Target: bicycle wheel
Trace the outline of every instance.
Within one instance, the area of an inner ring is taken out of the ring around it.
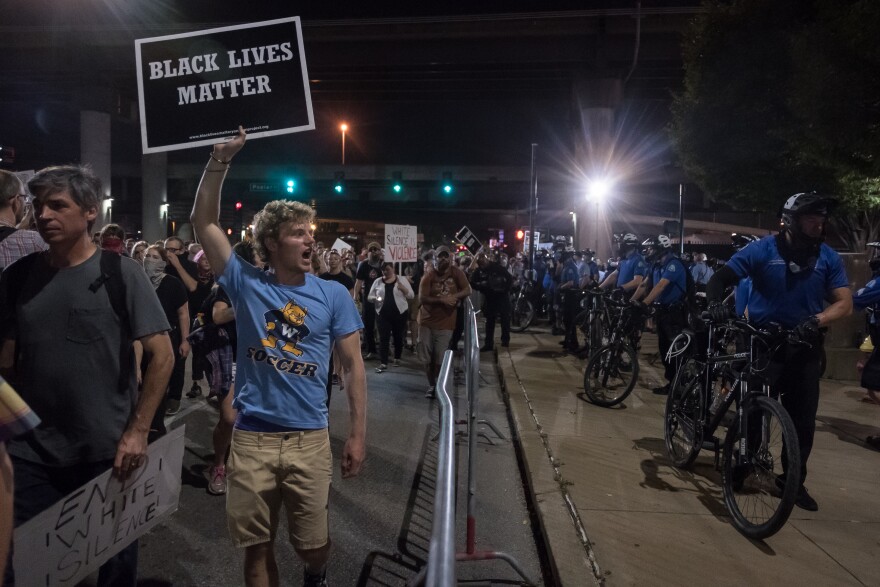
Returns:
[[[746,419],[748,428],[743,435],[739,417],[729,429],[725,440],[722,458],[722,480],[724,500],[737,530],[751,539],[763,539],[776,533],[786,522],[793,508],[800,482],[800,460],[799,447],[795,429],[790,417],[780,403],[764,396],[754,396],[746,400]],[[743,439],[744,435],[746,446],[741,456]]]
[[[668,455],[674,465],[681,468],[689,467],[698,455],[702,445],[703,414],[702,393],[702,373],[703,365],[692,357],[685,361],[677,373],[668,395],[665,410],[665,443]]]
[[[534,309],[532,302],[522,297],[518,297],[512,308],[511,315],[511,330],[517,332],[521,332],[528,328],[534,317]]]
[[[639,367],[637,357],[634,351],[626,345],[619,344],[602,347],[591,356],[584,373],[584,386],[586,394],[591,402],[603,407],[608,407],[616,405],[625,399],[633,389],[638,378]]]

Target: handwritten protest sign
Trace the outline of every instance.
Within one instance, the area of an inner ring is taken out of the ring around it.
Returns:
[[[352,250],[352,246],[338,238],[333,244],[331,248],[337,250],[340,254],[346,250]]]
[[[385,243],[384,247],[385,257],[385,261],[392,262],[412,262],[417,261],[418,257],[417,242],[417,227],[413,226],[403,225],[385,224]]]
[[[137,40],[135,44],[143,152],[152,153],[213,144],[236,133],[240,123],[251,139],[310,130],[315,128],[299,17],[282,19]]]
[[[177,510],[180,490],[185,428],[180,426],[149,446],[146,464],[138,468],[128,480],[121,482],[109,470],[69,495],[16,530],[14,534],[14,566],[17,587],[73,586],[144,533]]]

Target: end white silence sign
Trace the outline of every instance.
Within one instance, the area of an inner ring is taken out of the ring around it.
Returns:
[[[51,507],[14,531],[14,566],[17,587],[73,586],[96,570],[105,562],[151,528],[177,510],[180,489],[185,427],[179,427],[150,445],[146,464],[137,469],[127,481],[121,482],[108,471],[67,496]]]
[[[225,27],[196,32],[135,40],[135,46],[143,153],[152,153],[214,144],[237,133],[239,124],[243,126],[251,139],[315,129],[300,22],[298,16],[283,19]]]
[[[385,224],[385,261],[392,262],[413,262],[418,260],[417,239],[418,234],[416,226]]]

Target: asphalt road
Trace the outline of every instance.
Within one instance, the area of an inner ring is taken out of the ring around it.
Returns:
[[[368,361],[368,437],[367,460],[361,476],[343,481],[336,461],[331,495],[331,538],[334,543],[327,577],[330,585],[405,585],[426,563],[431,530],[437,443],[438,402],[424,398],[426,381],[416,357],[405,351],[403,364],[380,374],[374,372],[377,362]],[[225,498],[207,494],[205,474],[212,458],[211,431],[220,412],[202,398],[183,400],[179,414],[167,420],[172,427],[187,425],[179,511],[141,539],[139,585],[214,586],[242,584],[242,553],[231,544],[225,525]],[[485,424],[478,429],[487,433],[476,442],[476,551],[499,550],[513,557],[532,578],[543,584],[542,566],[517,462],[494,364],[484,363],[481,373],[480,416],[494,423],[505,437],[500,440]],[[507,563],[497,560],[458,562],[457,575],[460,583],[484,585],[520,585],[519,576]],[[465,547],[467,476],[466,435],[458,440],[458,481],[457,546],[461,552]],[[279,530],[276,553],[283,585],[299,585],[302,579],[302,568],[285,538],[286,530]],[[347,429],[347,398],[335,388],[331,403],[331,437],[334,456],[339,458]],[[453,400],[459,420],[465,418],[467,402],[463,377],[457,376]],[[483,353],[483,361],[490,361],[489,353]]]

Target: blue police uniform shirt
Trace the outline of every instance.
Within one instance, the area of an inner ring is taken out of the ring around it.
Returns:
[[[237,365],[234,406],[243,418],[264,422],[280,429],[309,430],[327,428],[326,384],[331,346],[335,340],[363,328],[361,318],[347,289],[340,283],[322,280],[311,274],[306,274],[304,284],[297,286],[279,284],[274,275],[260,270],[232,254],[218,282],[227,294],[235,311],[237,332]]]
[[[633,250],[623,259],[619,262],[617,281],[616,286],[621,287],[633,280],[636,275],[640,275],[644,277],[648,275],[648,267],[642,255]]]
[[[597,264],[593,261],[589,261],[591,262],[586,262],[579,266],[579,279],[583,279],[584,277],[589,275],[592,276],[598,280],[599,273]]]
[[[655,303],[662,305],[668,305],[676,303],[682,300],[686,293],[687,287],[686,269],[680,259],[671,254],[667,254],[662,258],[660,262],[654,265],[652,275],[652,282],[653,286],[657,285],[661,279],[667,279],[669,283],[655,300]]]
[[[744,278],[739,281],[735,288],[735,311],[738,316],[744,316],[749,300],[752,288],[752,282],[750,278]]]
[[[869,323],[877,325],[879,317],[877,312],[880,311],[880,276],[874,276],[866,285],[858,290],[853,297],[853,302],[855,310],[862,310],[868,307],[873,307],[874,311],[869,317]]]
[[[733,256],[727,264],[740,278],[748,276],[752,281],[752,287],[748,302],[749,319],[759,325],[775,322],[786,328],[793,328],[811,316],[820,313],[824,307],[823,301],[830,291],[849,286],[843,263],[838,253],[825,244],[821,245],[815,268],[797,273],[790,271],[785,260],[781,256],[777,248],[775,236],[770,235],[744,248]]]
[[[579,273],[577,265],[572,261],[568,261],[563,265],[562,276],[561,274],[560,284],[563,284],[569,281],[573,281],[575,289],[578,285],[579,281]]]

